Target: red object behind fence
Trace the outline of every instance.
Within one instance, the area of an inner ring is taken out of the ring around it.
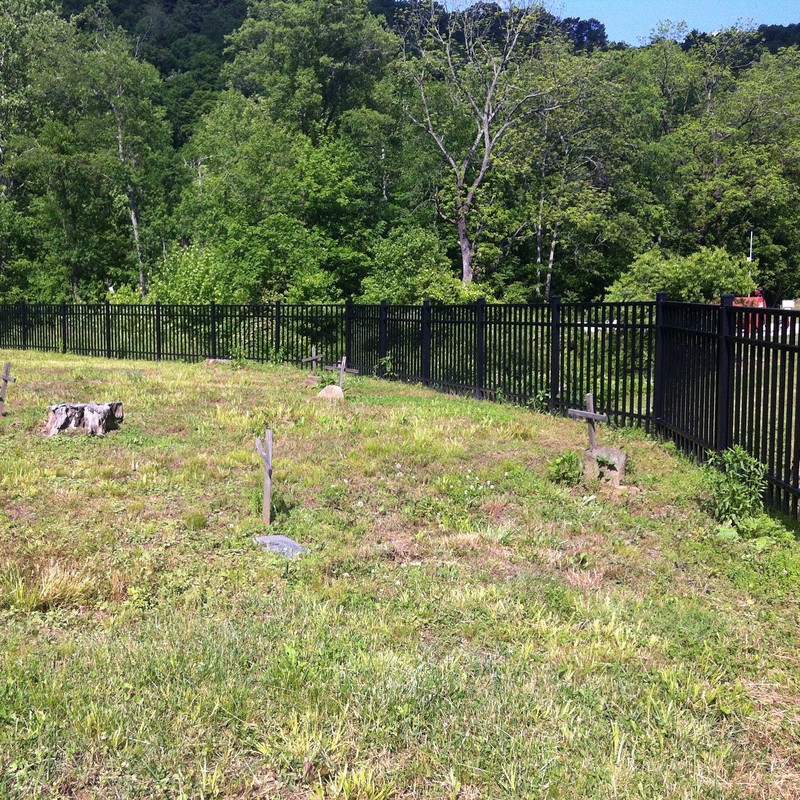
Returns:
[[[741,297],[734,297],[733,306],[756,308],[766,308],[766,302],[763,296],[761,289],[756,289],[755,296]],[[748,335],[752,334],[753,330],[759,329],[765,321],[767,315],[755,314],[748,314],[743,316],[742,325],[742,332]]]

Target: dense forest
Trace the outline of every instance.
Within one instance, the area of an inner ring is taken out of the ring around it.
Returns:
[[[4,0],[0,6],[0,301],[241,302],[342,300],[455,301],[477,298],[532,303],[557,293],[566,299],[647,298],[664,288],[674,297],[702,300],[728,290],[746,294],[761,282],[771,300],[800,295],[800,25],[725,30],[709,34],[669,25],[653,32],[649,44],[634,48],[609,41],[601,21],[557,17],[539,8],[478,3],[461,10],[406,0],[157,0],[92,4],[72,0]]]

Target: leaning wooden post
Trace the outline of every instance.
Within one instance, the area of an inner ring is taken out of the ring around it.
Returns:
[[[4,414],[4,406],[8,383],[15,382],[16,378],[12,377],[10,372],[11,366],[11,362],[6,362],[4,372],[0,377],[0,415]]]
[[[587,416],[588,430],[589,450],[596,450],[596,440],[595,419]],[[595,414],[594,401],[593,393],[588,393],[585,397],[585,403],[586,411],[590,414]]]
[[[273,433],[272,429],[266,429],[265,442],[262,442],[260,438],[256,437],[256,448],[260,455],[264,463],[263,503],[262,512],[262,516],[263,520],[266,525],[270,525],[271,507],[272,465],[273,441]]]

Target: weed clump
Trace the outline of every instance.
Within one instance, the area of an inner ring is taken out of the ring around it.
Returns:
[[[740,520],[757,515],[761,510],[762,500],[766,484],[766,467],[737,444],[736,446],[717,454],[712,454],[705,469],[706,484],[710,494],[710,510],[716,520],[723,523],[735,524]]]
[[[776,541],[781,542],[791,541],[793,537],[780,523],[763,512],[762,502],[766,484],[766,467],[741,447],[737,445],[718,454],[713,454],[704,468],[706,485],[710,495],[709,509],[715,520],[721,524],[719,535],[723,538],[751,540],[764,546]]]
[[[548,462],[547,467],[548,476],[551,481],[558,484],[570,486],[576,486],[581,483],[583,475],[581,460],[577,453],[573,451],[569,451],[561,455],[555,457]]]

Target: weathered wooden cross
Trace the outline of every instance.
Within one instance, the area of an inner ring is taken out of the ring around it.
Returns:
[[[302,358],[302,363],[312,362],[312,374],[315,374],[317,369],[317,362],[322,362],[323,356],[317,354],[316,346],[312,346],[311,351],[311,356],[306,358]]]
[[[596,450],[596,439],[595,422],[608,422],[608,415],[595,413],[594,408],[594,398],[592,393],[588,393],[585,398],[586,410],[576,409],[568,409],[568,415],[574,418],[585,419],[588,425],[589,450]]]
[[[334,365],[326,365],[324,369],[331,371],[339,370],[339,388],[343,388],[344,377],[345,373],[355,374],[359,374],[359,370],[355,368],[346,368],[346,356],[343,356],[340,362]]]
[[[264,443],[260,438],[256,437],[256,448],[264,463],[263,501],[262,508],[262,519],[266,525],[270,525],[271,507],[272,467],[273,439],[273,433],[272,429],[266,429]]]
[[[16,381],[16,378],[11,376],[10,370],[11,366],[11,362],[6,362],[4,373],[0,377],[0,415],[4,414],[4,405],[8,383],[12,383]]]

